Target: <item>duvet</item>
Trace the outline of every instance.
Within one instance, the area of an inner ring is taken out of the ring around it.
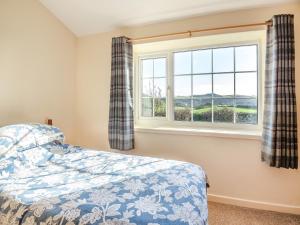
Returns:
[[[63,135],[58,128],[37,124],[17,125],[0,128],[0,225],[7,225],[121,225],[206,225],[208,216],[207,205],[205,172],[200,167],[189,163],[145,157],[134,156],[91,150],[63,143]]]

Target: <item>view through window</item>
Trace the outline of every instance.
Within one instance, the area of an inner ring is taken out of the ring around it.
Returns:
[[[141,117],[156,117],[166,118],[168,114],[172,116],[171,120],[180,121],[220,123],[249,124],[257,124],[258,116],[258,67],[257,63],[258,45],[244,45],[242,46],[233,46],[174,52],[172,54],[172,59],[165,57],[144,58],[140,61],[141,71],[141,84],[142,89],[141,104]],[[170,100],[173,103],[169,110],[167,104]],[[167,87],[170,87],[171,92],[168,96]],[[174,68],[168,72],[167,68]]]

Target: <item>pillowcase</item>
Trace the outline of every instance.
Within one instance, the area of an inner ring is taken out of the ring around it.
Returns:
[[[62,144],[64,141],[64,135],[59,128],[47,125],[41,124],[19,124],[7,126],[0,128],[0,148],[11,149],[15,150],[15,151],[19,152],[45,144],[55,141]]]
[[[7,156],[7,154],[12,148],[14,144],[14,143],[13,139],[9,137],[3,136],[1,137],[0,135],[0,158],[4,156]]]

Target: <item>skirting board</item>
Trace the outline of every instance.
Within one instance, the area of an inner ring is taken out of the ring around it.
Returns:
[[[244,207],[253,208],[257,209],[273,211],[285,213],[297,214],[300,215],[300,206],[295,206],[280,204],[271,203],[267,202],[256,201],[229,197],[220,195],[208,194],[208,201],[221,203],[239,206]]]

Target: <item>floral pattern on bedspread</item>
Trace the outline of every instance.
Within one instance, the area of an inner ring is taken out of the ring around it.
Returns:
[[[134,156],[89,150],[64,144],[52,143],[31,149],[30,155],[41,152],[48,159],[38,164],[25,163],[19,158],[0,158],[1,171],[0,176],[0,224],[47,225],[130,225],[168,225],[172,224],[181,225],[207,225],[207,206],[205,173],[200,167],[189,163],[145,157]]]

